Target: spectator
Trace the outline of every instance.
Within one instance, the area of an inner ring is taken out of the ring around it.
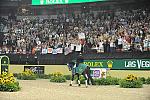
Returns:
[[[150,36],[148,35],[150,32],[150,15],[148,10],[143,10],[139,9],[133,10],[127,10],[125,11],[116,9],[118,10],[110,12],[104,13],[107,11],[103,10],[96,13],[98,14],[84,13],[72,16],[66,15],[59,15],[57,19],[49,19],[37,18],[29,19],[28,17],[20,19],[12,20],[7,20],[3,18],[0,24],[1,31],[5,32],[4,39],[3,37],[1,48],[1,52],[6,53],[16,53],[18,50],[18,53],[32,53],[34,54],[38,52],[41,53],[42,49],[53,48],[55,49],[60,48],[70,47],[72,45],[75,47],[82,43],[82,51],[86,52],[93,48],[101,52],[115,52],[118,48],[119,52],[130,51],[150,51]],[[79,39],[79,34],[84,33],[86,37],[83,39]],[[76,49],[74,48],[72,51]]]

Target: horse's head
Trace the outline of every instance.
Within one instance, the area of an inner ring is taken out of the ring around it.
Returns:
[[[71,71],[75,64],[75,62],[71,62],[67,63],[67,64],[69,71]]]

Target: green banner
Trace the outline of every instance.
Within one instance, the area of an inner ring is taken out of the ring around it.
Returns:
[[[32,0],[32,5],[44,5],[57,4],[65,4],[78,3],[90,2],[103,1],[108,1],[106,0]]]
[[[85,60],[84,63],[85,64],[89,65],[91,67],[106,68],[117,69],[138,69],[138,70],[142,69],[146,70],[150,70],[150,59],[124,59],[118,60],[114,59],[116,60],[112,59],[108,59],[110,60]]]

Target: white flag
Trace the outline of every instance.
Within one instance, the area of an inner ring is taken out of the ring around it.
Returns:
[[[63,53],[63,48],[57,48],[57,53]]]
[[[47,49],[42,49],[42,54],[47,54]]]
[[[81,47],[83,46],[80,45],[76,45],[76,50],[74,51],[81,51]]]
[[[53,49],[52,54],[57,54],[57,49]]]
[[[64,54],[67,55],[71,52],[72,52],[71,47],[65,47],[65,51]]]
[[[71,45],[71,50],[74,50],[74,46],[76,45],[72,44]]]

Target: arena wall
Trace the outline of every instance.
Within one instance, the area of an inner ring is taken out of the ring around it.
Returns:
[[[44,66],[44,74],[48,74],[56,72],[62,72],[60,73],[67,75],[72,73],[70,71],[69,73],[68,67],[65,65],[38,65],[40,66]],[[10,65],[10,69],[9,67],[11,73],[20,73],[24,71],[24,66],[39,66],[37,65]]]
[[[10,68],[10,72],[13,73],[22,73],[20,72],[24,71],[24,66],[45,66],[44,70],[44,74],[48,74],[56,72],[60,72],[65,75],[71,75],[71,73],[68,69],[66,65],[11,65],[9,66]],[[150,77],[150,70],[110,70],[107,72],[107,76],[111,76],[114,77],[123,78],[127,76],[129,74],[133,74],[137,76],[138,77],[146,77],[144,78]]]

